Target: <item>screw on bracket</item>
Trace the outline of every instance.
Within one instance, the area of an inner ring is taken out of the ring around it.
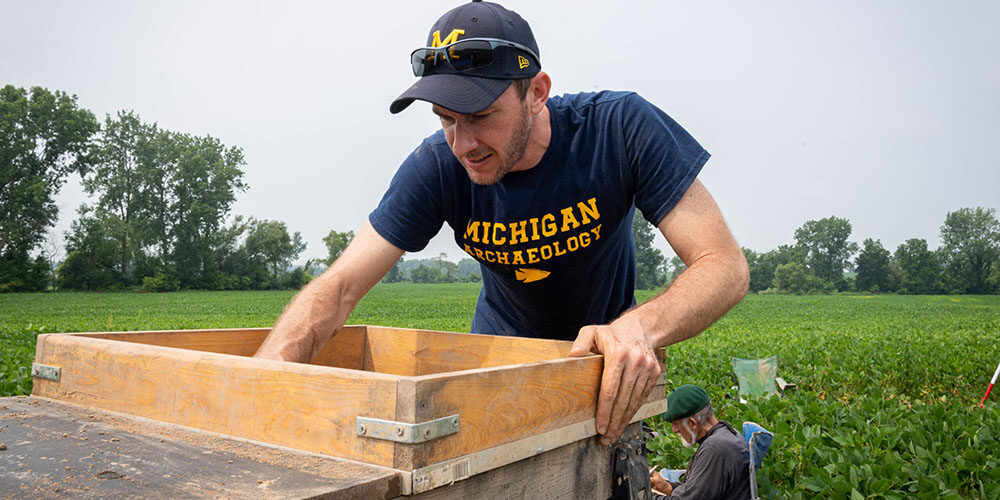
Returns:
[[[395,433],[397,436],[401,436],[403,433],[402,427],[400,426],[396,426],[395,429]]]
[[[365,425],[361,424],[359,424],[358,427],[358,432],[360,435],[364,435],[366,432],[366,430]]]

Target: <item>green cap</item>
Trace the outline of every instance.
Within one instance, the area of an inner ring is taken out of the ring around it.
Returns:
[[[664,420],[672,422],[681,419],[689,417],[708,406],[710,402],[709,398],[705,390],[696,385],[687,384],[679,387],[669,394],[667,398],[667,411],[663,415]]]

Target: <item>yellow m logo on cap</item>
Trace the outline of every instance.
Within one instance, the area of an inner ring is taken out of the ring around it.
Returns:
[[[523,69],[529,66],[530,64],[529,60],[523,56],[519,55],[518,58],[518,65],[520,69]]]
[[[453,29],[443,41],[440,37],[440,30],[435,31],[432,35],[432,47],[441,47],[458,41],[458,35],[465,35],[465,30],[461,29]]]

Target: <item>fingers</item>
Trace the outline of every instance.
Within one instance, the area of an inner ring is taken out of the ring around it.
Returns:
[[[613,400],[613,406],[607,410],[609,416],[606,430],[602,434],[602,444],[608,445],[619,437],[632,418],[644,402],[655,385],[660,373],[660,367],[654,355],[642,346],[636,346],[636,348],[625,350],[618,356],[612,356],[609,362],[609,354],[605,352],[605,379],[618,377],[614,382],[602,382],[602,397],[599,401],[598,415],[602,415],[601,401]],[[598,425],[599,430],[601,421],[599,418]]]
[[[651,483],[653,487],[662,492],[666,492],[666,488],[668,488],[669,484],[660,474],[658,470],[653,470],[650,474]]]
[[[638,375],[631,360],[626,359],[624,363],[616,363],[623,367],[617,389],[617,394],[610,395],[614,398],[614,403],[610,410],[608,427],[602,439],[602,444],[608,445],[618,438],[626,425],[623,421],[631,417],[631,413],[627,413],[632,405],[631,400],[635,397],[633,393],[635,389]],[[643,384],[638,386],[642,390],[645,380]]]
[[[655,386],[659,376],[659,368],[658,364],[654,362],[652,366],[647,365],[638,371],[636,378],[636,382],[631,393],[626,410],[624,412],[620,421],[620,433],[628,425],[635,414],[645,402],[649,394]]]
[[[617,439],[653,388],[659,375],[660,369],[654,353],[644,340],[637,339],[606,325],[600,326],[588,326],[581,328],[570,351],[569,356],[582,356],[594,352],[602,353],[605,358],[597,404],[595,424],[603,445],[608,445]]]
[[[604,367],[597,405],[596,420],[597,432],[603,435],[601,441],[602,445],[609,445],[618,435],[608,435],[612,412],[620,392],[619,387],[622,381],[623,363],[615,362],[609,357],[609,353],[605,352]]]
[[[569,353],[569,357],[585,356],[591,354],[592,349],[596,348],[595,341],[595,328],[586,325],[585,327],[581,328],[577,336]]]

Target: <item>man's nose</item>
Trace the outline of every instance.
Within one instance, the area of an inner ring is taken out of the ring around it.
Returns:
[[[460,122],[455,124],[454,129],[453,151],[458,157],[475,150],[478,146],[478,140],[474,128]]]

